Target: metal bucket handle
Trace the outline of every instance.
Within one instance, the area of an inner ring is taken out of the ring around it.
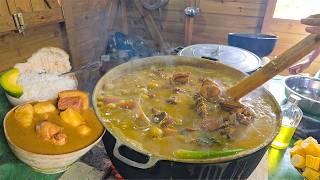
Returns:
[[[135,167],[141,169],[147,169],[153,167],[159,160],[159,159],[153,156],[148,156],[149,158],[147,162],[145,163],[140,163],[132,160],[120,154],[119,149],[121,146],[125,146],[118,140],[117,139],[113,150],[113,154],[116,158],[130,166]]]

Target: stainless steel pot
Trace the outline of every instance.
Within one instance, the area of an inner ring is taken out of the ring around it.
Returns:
[[[152,153],[136,147],[132,142],[104,124],[107,130],[106,134],[103,139],[108,154],[111,160],[117,169],[125,178],[146,179],[157,178],[166,179],[170,178],[189,179],[218,179],[231,179],[238,178],[242,179],[246,178],[251,174],[258,164],[274,138],[278,133],[281,124],[280,120],[281,118],[279,105],[271,94],[262,87],[250,95],[253,99],[256,97],[263,97],[271,106],[276,115],[273,120],[277,122],[273,133],[268,136],[264,143],[255,148],[244,151],[236,155],[232,156],[218,158],[197,160],[193,159],[181,159],[173,160],[158,156]],[[163,65],[176,66],[187,65],[216,71],[227,77],[231,77],[235,83],[245,77],[245,74],[235,69],[218,62],[192,57],[170,56],[161,56],[157,57],[151,57],[128,62],[120,65],[108,72],[100,79],[95,88],[93,94],[93,105],[98,117],[103,123],[104,119],[98,111],[96,98],[103,88],[104,84],[109,83],[113,80],[129,72],[144,69],[154,65]]]
[[[301,75],[296,75],[294,76],[289,76],[284,79],[284,83],[286,95],[287,97],[291,95],[289,94],[294,94],[300,97],[302,99],[301,100],[298,105],[304,112],[307,112],[316,115],[320,115],[320,80],[316,78],[300,76]]]

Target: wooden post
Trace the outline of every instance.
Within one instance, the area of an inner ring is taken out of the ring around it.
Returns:
[[[126,0],[120,0],[121,12],[121,13],[122,29],[123,33],[128,34],[128,24],[127,11],[126,4]]]
[[[193,24],[194,18],[189,16],[186,16],[185,19],[185,45],[190,45],[192,41],[193,29]],[[188,0],[187,6],[192,6],[192,4],[193,0]]]

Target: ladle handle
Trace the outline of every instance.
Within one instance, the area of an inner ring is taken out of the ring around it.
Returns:
[[[318,47],[320,47],[320,36],[312,34],[313,35],[309,35],[305,38],[289,49],[284,52],[275,59],[271,61],[266,65],[260,69],[249,76],[240,81],[239,83],[227,90],[227,95],[234,99],[234,100],[238,100],[266,82],[271,79],[276,75],[292,65],[297,62]]]

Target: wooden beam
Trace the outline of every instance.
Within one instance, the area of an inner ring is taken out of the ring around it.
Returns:
[[[65,21],[64,20],[63,14],[61,8],[55,8],[53,9],[46,10],[44,11],[40,11],[28,13],[23,13],[23,16],[26,28],[36,26],[53,23],[57,23]]]
[[[48,7],[51,9],[60,7],[60,3],[59,5],[58,0],[44,0]]]
[[[140,1],[135,0],[133,1],[138,11],[142,17],[145,23],[146,27],[151,35],[152,38],[155,42],[156,46],[160,48],[163,51],[167,51],[168,49],[167,45],[164,40],[153,18],[150,14],[149,12],[145,11],[144,10],[143,6]]]
[[[12,16],[8,15],[6,16],[0,16],[0,32],[4,32],[9,31],[16,30],[16,29]]]
[[[117,12],[119,8],[119,0],[110,0],[111,2],[109,3],[111,3],[109,8],[107,16],[108,20],[107,27],[108,31],[111,31],[113,27],[115,19],[116,19]]]
[[[126,0],[120,0],[121,9],[121,13],[122,29],[123,33],[128,34],[128,22],[127,11],[126,4]]]

